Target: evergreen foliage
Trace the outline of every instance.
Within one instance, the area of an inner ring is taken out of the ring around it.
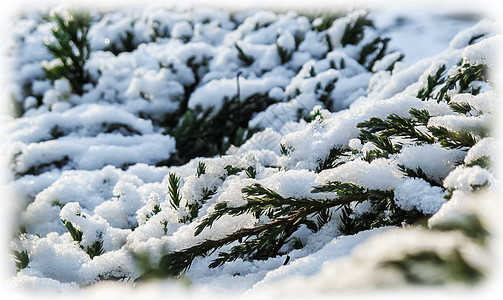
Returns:
[[[359,55],[358,62],[362,65],[366,67],[371,72],[375,62],[383,58],[386,53],[388,41],[391,39],[378,37],[371,42],[363,46],[363,47]]]
[[[436,97],[437,101],[441,101],[445,99],[448,104],[450,102],[450,98],[447,93],[448,91],[453,89],[458,88],[459,93],[471,93],[475,95],[479,93],[479,88],[472,86],[472,82],[479,81],[488,81],[487,66],[483,64],[479,64],[475,65],[468,63],[463,63],[461,67],[458,68],[458,72],[455,76],[450,76],[445,83],[445,84],[441,89]]]
[[[198,164],[197,170],[197,174],[196,175],[198,178],[202,175],[206,173],[206,166],[204,162],[200,161]]]
[[[416,120],[399,116],[395,114],[388,115],[385,120],[375,117],[373,117],[367,121],[361,122],[357,124],[357,128],[366,128],[368,133],[374,134],[379,132],[379,137],[386,138],[397,136],[408,138],[420,144],[425,143],[433,143],[434,141],[433,137],[428,134],[421,131],[418,127],[419,124],[425,124],[425,120],[430,117],[427,111],[410,110],[409,113],[420,118]],[[394,150],[388,150],[389,153],[393,153]],[[364,136],[370,136],[369,134],[365,133]]]
[[[155,274],[178,277],[188,268],[196,257],[208,255],[228,244],[239,241],[238,245],[233,246],[229,251],[221,251],[208,267],[215,268],[237,259],[265,259],[283,254],[281,250],[291,239],[291,235],[303,225],[315,232],[332,219],[331,208],[344,209],[341,231],[346,234],[353,234],[363,230],[375,228],[387,225],[399,225],[405,222],[412,222],[423,216],[417,211],[407,212],[399,208],[393,201],[393,192],[367,189],[350,183],[332,182],[324,185],[317,186],[312,189],[312,193],[323,193],[336,192],[337,198],[320,199],[283,197],[273,190],[266,188],[258,183],[242,189],[243,196],[246,201],[245,205],[237,207],[230,206],[225,202],[216,204],[212,213],[200,221],[194,233],[196,237],[206,228],[210,228],[214,222],[225,215],[237,216],[244,214],[251,214],[258,218],[265,215],[270,221],[266,223],[258,223],[254,228],[243,228],[223,238],[216,240],[207,240],[188,248],[166,254],[161,258],[158,269],[151,269],[140,278],[148,278]],[[349,204],[357,204],[369,200],[373,205],[372,211],[365,213],[353,220],[350,215],[352,211],[348,210]]]
[[[53,81],[60,78],[64,78],[68,79],[74,92],[80,95],[84,92],[83,86],[90,81],[89,75],[85,68],[85,64],[89,57],[90,53],[90,45],[87,36],[90,26],[90,17],[88,13],[80,13],[68,12],[68,15],[65,15],[56,13],[48,18],[49,20],[55,22],[57,27],[51,31],[57,43],[46,42],[47,49],[59,60],[57,64],[50,67],[45,67],[47,78]]]
[[[93,243],[90,245],[84,248],[81,244],[83,236],[83,232],[78,229],[70,222],[66,220],[62,219],[61,220],[67,229],[70,234],[72,238],[79,246],[82,249],[88,254],[91,259],[95,257],[95,256],[99,256],[105,252],[103,248],[103,242],[102,240],[98,240]]]
[[[465,149],[470,148],[476,144],[477,139],[472,133],[464,131],[456,132],[451,131],[446,128],[442,126],[437,127],[428,127],[428,129],[432,134],[432,135],[436,137],[439,143],[444,147],[450,149],[456,149],[463,148]]]
[[[321,172],[322,170],[331,169],[336,167],[345,162],[343,161],[338,160],[344,156],[348,156],[347,151],[348,153],[348,150],[341,147],[333,147],[335,148],[331,148],[329,153],[327,157],[322,161],[320,163],[317,169],[316,168],[316,172]]]
[[[401,274],[404,274],[407,281],[412,284],[436,284],[445,283],[447,277],[454,282],[471,283],[480,281],[484,274],[464,259],[460,252],[460,249],[453,249],[451,253],[443,254],[430,250],[422,251],[415,253],[408,253],[401,259],[394,259],[382,262],[385,265],[390,266],[399,270]],[[438,276],[428,276],[418,270],[426,265],[430,267],[432,272]]]
[[[17,271],[19,271],[26,268],[28,265],[30,260],[29,259],[28,252],[25,250],[20,251],[16,250],[13,250],[13,258]]]
[[[238,57],[246,66],[250,66],[254,61],[253,57],[250,56],[246,54],[245,53],[239,44],[236,41],[235,46],[235,47],[238,52]]]
[[[166,133],[174,137],[177,142],[177,155],[170,160],[171,164],[177,165],[185,163],[193,158],[202,156],[209,157],[219,154],[224,154],[230,145],[240,146],[255,133],[259,131],[259,128],[248,128],[248,122],[255,113],[263,110],[276,101],[266,95],[254,94],[241,101],[237,96],[230,99],[225,99],[221,110],[215,113],[212,108],[206,110],[198,109],[193,110],[188,109],[180,119],[179,123],[174,128],[166,128]]]
[[[326,13],[316,19],[317,23],[315,26],[314,23],[312,29],[318,32],[321,32],[326,30],[330,28],[335,20],[336,20],[341,17],[341,15],[334,13]]]
[[[427,80],[427,85],[418,90],[417,98],[421,98],[419,99],[424,100],[430,99],[433,95],[432,94],[436,86],[437,86],[445,82],[445,77],[446,65],[444,64],[439,67],[439,68],[434,75],[428,75]]]
[[[170,202],[171,206],[175,209],[178,209],[180,205],[181,200],[180,189],[180,177],[173,173],[169,173],[169,190]]]
[[[119,55],[120,53],[127,52],[131,52],[137,49],[138,45],[135,41],[133,32],[127,30],[120,36],[119,43],[116,42],[112,43],[106,48],[103,50],[112,52],[115,55]]]
[[[355,45],[359,43],[363,39],[365,27],[374,27],[373,22],[365,16],[360,16],[353,22],[347,24],[344,32],[340,42],[343,47],[349,44]]]
[[[93,211],[112,230],[120,228],[121,239],[128,242],[125,248],[93,228],[92,232],[81,223],[55,219],[61,230],[66,229],[73,240],[72,247],[78,246],[92,259],[105,253],[104,245],[113,252],[131,254],[142,272],[139,280],[163,277],[179,278],[199,258],[211,268],[219,268],[236,260],[253,261],[278,257],[286,264],[299,253],[310,255],[314,238],[327,240],[385,226],[423,226],[431,211],[443,204],[442,199],[459,199],[459,194],[481,193],[492,184],[492,156],[476,156],[470,162],[463,158],[472,147],[489,135],[487,128],[453,129],[458,126],[431,125],[430,120],[445,111],[446,103],[457,118],[477,117],[486,113],[483,106],[476,103],[451,101],[452,94],[461,93],[477,94],[486,91],[489,67],[462,60],[458,67],[438,66],[422,86],[414,82],[402,91],[414,95],[423,102],[406,96],[425,109],[402,107],[384,117],[372,117],[358,108],[373,98],[371,85],[353,81],[367,78],[377,86],[394,81],[393,65],[403,57],[392,53],[395,60],[389,67],[378,64],[388,53],[389,39],[375,35],[365,36],[373,27],[373,22],[364,15],[353,14],[342,22],[333,22],[341,16],[328,14],[313,23],[311,37],[301,28],[294,34],[295,50],[283,48],[272,33],[270,48],[276,61],[275,45],[282,65],[275,63],[286,74],[284,82],[252,94],[250,86],[263,84],[258,78],[271,70],[248,42],[246,30],[256,33],[274,24],[256,19],[250,28],[244,27],[238,42],[230,44],[232,68],[223,72],[213,69],[217,41],[205,35],[201,26],[198,38],[210,50],[192,49],[196,53],[164,62],[154,60],[152,74],[187,80],[175,86],[181,91],[170,99],[170,92],[157,98],[148,91],[133,92],[133,100],[123,105],[131,109],[133,102],[149,105],[157,100],[170,101],[174,108],[153,119],[156,112],[135,111],[126,117],[149,119],[145,122],[99,121],[86,134],[135,138],[153,130],[162,139],[161,129],[176,140],[176,153],[162,161],[148,162],[160,168],[128,161],[96,171],[89,183],[79,172],[79,188],[98,199],[70,199],[71,191],[65,192],[66,199],[56,197],[53,186],[58,188],[72,175],[73,157],[65,156],[38,161],[15,174],[18,178],[58,169],[29,188],[30,199],[58,215],[69,200],[85,203],[86,211]],[[84,86],[91,81],[85,65],[89,58],[90,47],[87,35],[91,22],[89,15],[72,13],[67,16],[55,14],[50,20],[58,26],[52,31],[56,43],[46,45],[50,53],[62,62],[45,69],[47,78],[53,81],[59,78],[68,78],[74,94],[86,96]],[[464,283],[477,282],[485,273],[464,257],[463,249],[453,246],[445,254],[430,249],[404,253],[399,258],[383,261],[379,266],[394,268],[410,283],[442,283],[447,278]],[[403,149],[414,149],[428,143],[457,158],[446,163],[452,170],[435,170],[426,164],[424,168],[401,163]],[[470,216],[431,226],[432,231],[460,231],[470,242],[487,246],[489,231],[477,215]],[[235,73],[237,94],[210,100],[206,109],[188,103],[197,89],[212,81],[227,87]],[[353,163],[373,171],[381,169],[393,173],[389,185],[375,187],[374,183],[359,174],[344,174],[342,182],[337,173]],[[101,49],[118,55],[123,52],[141,53],[140,40],[135,32],[128,29],[118,34],[120,42]],[[262,129],[261,125],[250,127],[263,113],[274,112],[271,108],[283,108],[288,121],[265,131],[241,148],[237,148]],[[469,183],[461,188],[444,180],[449,171],[475,168],[490,179]],[[318,42],[327,43],[302,66],[295,66],[303,57],[291,59],[305,38],[316,38]],[[29,241],[29,247],[15,245],[12,254],[18,271],[30,267],[35,242]],[[73,134],[72,129],[56,123],[36,143],[57,141]],[[226,228],[215,237],[210,230],[245,214],[254,225],[234,229]],[[133,275],[127,266],[101,272],[92,279],[123,279]],[[171,43],[171,32],[155,20],[150,41]],[[356,117],[329,113],[357,96]],[[300,182],[310,182],[300,196],[291,196],[288,184],[281,184],[291,176]],[[402,181],[412,184],[405,191],[422,188],[410,198],[424,197],[426,201],[403,199]],[[110,203],[128,211],[124,223],[107,210]],[[13,152],[11,166],[22,166],[23,147]],[[330,30],[339,23],[345,29],[339,42],[330,39],[341,30]],[[440,278],[432,278],[419,272],[422,268],[439,271]],[[359,90],[349,94],[345,87],[337,89],[347,81]],[[241,94],[240,77],[247,81],[246,96]],[[115,96],[111,101],[129,101],[128,95]],[[193,231],[194,237],[180,243],[179,238]],[[192,36],[184,36],[175,42],[183,44],[191,40]],[[36,231],[27,233],[25,228],[23,234],[42,240]],[[44,197],[33,191],[45,184]],[[197,164],[187,162],[196,157],[206,157]],[[95,69],[92,78],[101,78],[101,69]],[[311,149],[298,140],[307,136]],[[474,43],[486,35],[473,36],[469,43]],[[233,18],[231,27],[242,25]],[[117,194],[129,196],[115,201]],[[97,183],[101,186],[94,189],[87,186]],[[293,249],[303,249],[292,256]],[[177,72],[187,76],[176,77]]]
[[[282,65],[283,64],[284,64],[291,60],[292,56],[293,53],[280,45],[277,43],[276,45],[278,54],[280,57]]]

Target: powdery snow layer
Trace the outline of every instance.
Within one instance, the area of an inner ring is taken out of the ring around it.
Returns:
[[[344,197],[344,191],[315,192],[319,189],[345,184],[367,199],[326,209],[330,217],[317,231],[303,222],[272,258],[257,260],[241,257],[213,268],[207,267],[223,251],[229,251],[243,241],[236,240],[195,258],[183,276],[196,288],[186,291],[172,281],[151,284],[172,293],[251,297],[290,294],[305,295],[310,293],[407,284],[407,276],[382,263],[397,260],[423,251],[449,255],[458,253],[471,267],[488,269],[487,250],[460,231],[442,231],[434,229],[466,217],[488,214],[483,208],[475,209],[476,192],[486,189],[488,194],[499,182],[494,170],[500,143],[486,130],[494,121],[498,96],[490,83],[479,81],[460,91],[459,84],[445,92],[449,101],[437,98],[446,81],[463,70],[457,63],[483,63],[493,70],[495,57],[491,55],[501,37],[492,33],[493,21],[483,21],[455,36],[444,51],[406,66],[400,62],[401,51],[391,50],[371,65],[359,54],[380,35],[379,28],[365,27],[362,43],[341,45],[345,30],[366,13],[358,10],[335,20],[327,29],[315,30],[324,20],[311,20],[295,12],[277,13],[261,10],[231,14],[210,8],[170,9],[154,6],[140,10],[122,9],[95,18],[90,29],[91,55],[85,66],[91,78],[82,95],[76,95],[67,79],[47,80],[41,67],[56,63],[41,42],[51,36],[50,25],[38,17],[22,19],[13,34],[12,62],[20,71],[14,72],[13,95],[25,114],[8,122],[1,132],[8,142],[2,150],[13,176],[9,186],[20,195],[19,216],[20,233],[9,243],[12,253],[29,256],[26,266],[9,265],[9,285],[21,291],[35,290],[63,293],[81,293],[83,287],[96,285],[88,291],[99,291],[104,280],[122,281],[120,287],[128,287],[148,269],[157,266],[164,255],[231,236],[239,231],[270,223],[272,217],[249,212],[218,217],[198,235],[194,235],[202,221],[223,206],[235,209],[246,207],[251,199],[242,189],[255,185],[275,192],[284,201],[333,201]],[[181,166],[165,166],[169,158],[178,156],[175,138],[166,134],[161,125],[183,108],[211,110],[210,117],[219,113],[234,98],[243,106],[252,95],[270,100],[270,105],[252,116],[247,125],[261,129],[240,146],[230,146],[225,155],[195,158]],[[409,120],[422,135],[423,141],[405,134],[389,134],[388,152],[376,141],[363,134],[361,123],[376,117],[384,120],[391,115]],[[462,145],[447,145],[440,135],[434,135],[434,128],[467,133]],[[395,221],[399,213],[427,219],[430,228],[414,228],[414,220]],[[442,81],[434,86],[425,100],[418,97],[443,65]],[[411,109],[429,113],[426,121],[412,116]],[[348,233],[347,222],[368,227]],[[468,106],[467,112],[457,112],[452,104]],[[368,195],[386,195],[384,204]],[[320,214],[308,218],[313,223]],[[420,275],[427,283],[432,278]],[[174,204],[178,192],[180,203]]]

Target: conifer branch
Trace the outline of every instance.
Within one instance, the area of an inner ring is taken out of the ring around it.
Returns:
[[[16,268],[18,272],[23,269],[24,269],[28,266],[30,259],[29,261],[29,256],[27,251],[26,250],[20,251],[14,250],[12,254],[13,255],[13,259],[16,266]]]
[[[74,92],[80,95],[84,92],[83,89],[84,84],[90,81],[89,75],[84,67],[90,55],[90,43],[87,38],[88,33],[90,26],[90,15],[87,13],[78,13],[68,12],[68,18],[62,15],[57,13],[49,17],[48,20],[56,22],[57,27],[52,30],[52,33],[57,42],[53,44],[49,42],[44,43],[47,48],[54,56],[60,60],[60,64],[49,68],[44,68],[47,76],[51,81],[61,78],[67,78]]]
[[[485,64],[473,65],[466,63],[459,69],[457,74],[448,78],[444,86],[439,92],[436,97],[437,101],[439,102],[445,99],[449,104],[450,99],[447,95],[447,91],[454,89],[458,86],[459,87],[458,91],[461,93],[472,92],[473,94],[477,94],[478,90],[471,88],[470,84],[475,81],[487,81],[488,79],[487,73],[488,69]]]
[[[470,148],[477,143],[477,139],[472,133],[464,131],[456,132],[451,131],[446,128],[442,126],[435,127],[431,126],[427,128],[432,134],[437,139],[441,146],[450,149]]]
[[[357,124],[357,128],[367,128],[369,133],[375,133],[380,132],[380,136],[384,137],[399,136],[411,139],[419,143],[427,143],[431,144],[435,142],[432,136],[417,129],[418,122],[410,119],[399,116],[395,114],[389,114],[385,120],[376,117],[373,117],[367,121],[361,122]],[[429,118],[429,114],[418,110],[410,110],[411,114],[416,115],[423,125]]]
[[[453,111],[457,113],[466,115],[474,109],[469,103],[465,102],[461,103],[451,102],[450,101],[449,106],[451,109]]]
[[[337,159],[338,160],[344,156],[348,156],[347,152],[349,151],[347,149],[343,149],[343,147],[333,147],[335,148],[331,148],[329,154],[321,161],[320,162],[316,170],[317,174],[318,173],[324,170],[334,168],[344,163],[344,161],[341,161],[337,162]]]
[[[171,205],[175,210],[179,208],[181,200],[181,197],[179,189],[180,189],[180,178],[178,175],[177,177],[175,173],[170,173],[169,176],[169,187],[170,203]]]
[[[235,216],[248,213],[258,216],[266,214],[272,221],[249,228],[243,228],[223,238],[216,240],[207,240],[191,247],[164,255],[159,264],[160,272],[167,276],[178,276],[190,266],[194,258],[207,255],[225,245],[244,239],[239,245],[232,247],[230,251],[219,253],[218,258],[211,263],[209,267],[217,267],[229,261],[252,256],[256,259],[263,259],[276,256],[281,248],[291,235],[303,224],[313,229],[313,221],[309,220],[308,216],[316,216],[318,230],[332,218],[328,209],[336,206],[340,207],[356,201],[358,203],[368,200],[377,199],[385,195],[389,196],[387,192],[366,189],[350,183],[332,182],[313,188],[312,193],[337,192],[336,199],[285,198],[274,191],[257,184],[242,189],[248,204],[238,207],[230,207],[224,202],[217,204],[211,214],[201,221],[194,234],[198,235],[207,227],[211,227],[214,222],[225,214]]]
[[[198,164],[198,166],[196,171],[196,175],[199,179],[200,177],[200,176],[206,173],[206,166],[204,162],[200,161]]]
[[[347,24],[344,32],[340,42],[343,47],[349,44],[355,45],[359,43],[363,39],[364,33],[364,27],[374,27],[373,22],[365,16],[360,16],[352,23]]]
[[[469,162],[469,163],[465,165],[468,167],[479,166],[483,168],[487,168],[491,167],[492,163],[491,158],[488,156],[482,156],[478,158]]]
[[[427,182],[432,186],[435,186],[443,188],[442,182],[438,182],[428,177],[420,167],[418,167],[415,169],[411,169],[399,164],[398,167],[403,174],[409,177],[422,179]]]
[[[434,75],[429,75],[427,79],[427,86],[420,88],[416,97],[424,101],[430,99],[435,88],[436,87],[446,81],[444,74],[446,70],[446,65],[444,64],[439,67],[439,68]]]
[[[235,43],[235,48],[237,49],[238,53],[238,58],[242,61],[243,61],[246,66],[250,66],[254,61],[253,57],[248,55],[244,53],[243,49],[239,46],[238,42]]]

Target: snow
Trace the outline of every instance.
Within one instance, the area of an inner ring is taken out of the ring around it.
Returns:
[[[468,151],[463,161],[467,164],[479,158],[486,157],[490,158],[495,167],[499,165],[500,160],[496,154],[497,154],[498,149],[501,149],[501,142],[492,137],[488,137],[481,140],[476,144]]]
[[[413,178],[409,178],[401,181],[394,191],[396,204],[403,209],[408,210],[415,208],[426,214],[433,214],[437,212],[445,201],[443,198],[443,192],[442,188],[436,186],[432,187],[428,183],[421,179]]]
[[[362,160],[355,160],[344,164],[336,168],[327,170],[320,173],[318,180],[319,183],[324,184],[329,182],[338,180],[342,182],[354,183],[355,184],[370,189],[382,190],[384,191],[393,188],[397,183],[398,175],[398,171],[395,166],[390,164],[387,160],[381,159],[376,159],[370,163],[370,164]]]
[[[392,192],[395,205],[407,212],[416,210],[428,217],[428,227],[482,212],[475,207],[481,188],[490,191],[500,183],[493,166],[469,166],[479,158],[489,158],[496,165],[501,141],[484,131],[495,121],[499,96],[489,83],[476,95],[450,90],[451,103],[469,103],[474,109],[465,115],[453,112],[445,102],[418,100],[417,93],[441,65],[446,65],[447,74],[456,74],[458,61],[484,64],[494,70],[496,48],[502,37],[493,33],[496,22],[447,18],[435,21],[424,9],[416,15],[395,10],[375,10],[368,16],[375,17],[376,28],[366,27],[363,42],[343,47],[340,40],[347,25],[368,12],[359,9],[335,20],[323,33],[311,30],[316,23],[294,11],[277,13],[267,10],[250,10],[232,14],[213,8],[172,9],[154,5],[140,9],[122,8],[102,14],[94,20],[89,33],[92,52],[85,66],[92,79],[81,95],[73,94],[68,79],[47,80],[42,67],[59,63],[42,44],[51,38],[51,24],[36,18],[16,19],[9,56],[14,70],[9,82],[15,99],[25,111],[21,117],[8,117],[0,132],[7,142],[2,147],[2,162],[6,160],[12,174],[7,185],[19,195],[18,221],[27,232],[11,239],[10,249],[29,253],[29,266],[17,272],[11,261],[9,285],[19,290],[41,290],[61,293],[82,292],[87,284],[97,291],[106,279],[136,280],[143,272],[134,255],[147,255],[154,266],[164,254],[228,236],[244,228],[250,228],[271,221],[248,212],[237,216],[225,215],[194,237],[195,228],[222,202],[233,208],[248,204],[242,188],[258,183],[288,199],[330,200],[338,196],[334,193],[312,193],[314,187],[332,182],[352,183],[364,189]],[[344,236],[342,209],[333,206],[331,220],[315,233],[302,224],[277,255],[266,260],[239,259],[210,270],[207,265],[221,252],[239,244],[237,240],[203,257],[197,257],[184,275],[194,288],[187,291],[173,283],[160,281],[158,287],[187,295],[199,290],[207,296],[215,294],[248,297],[292,294],[303,295],[354,288],[406,285],[406,277],[381,263],[426,250],[447,255],[458,250],[473,265],[487,268],[486,250],[459,232],[442,232],[413,225],[402,228],[380,227]],[[164,125],[186,105],[191,109],[212,109],[212,118],[234,98],[244,104],[253,95],[266,95],[273,104],[253,114],[247,125],[261,130],[239,146],[231,146],[226,153],[212,157],[197,157],[179,166],[168,165],[178,155],[175,138],[165,133]],[[411,108],[428,110],[431,116],[427,125],[482,135],[470,149],[446,149],[437,142],[429,144],[392,136],[391,141],[400,151],[368,162],[364,157],[377,148],[372,142],[365,141],[356,125],[373,117],[384,119],[391,114],[409,118]],[[359,62],[362,46],[384,33],[392,37],[389,51],[369,70]],[[171,205],[169,175],[180,176],[181,207]],[[334,147],[347,151],[327,170],[318,169]],[[372,210],[370,200],[353,207],[354,218]],[[63,222],[69,222],[83,234],[81,242],[74,241]],[[100,241],[105,253],[91,258],[85,250]],[[189,215],[188,204],[202,205],[193,221],[181,221]],[[405,174],[400,168],[423,172],[429,180]],[[235,44],[254,62],[241,61]],[[280,46],[292,57],[282,63]],[[205,174],[197,174],[198,163],[205,163]],[[241,169],[230,176],[227,166]],[[294,239],[302,243],[302,249],[294,249]],[[245,173],[250,166],[255,170],[255,177]],[[129,35],[134,49],[126,49]],[[128,282],[120,282],[120,288],[129,289]],[[397,62],[404,49],[405,61]],[[396,61],[394,70],[387,70]]]
[[[463,158],[465,154],[459,150],[450,150],[443,148],[437,144],[430,145],[416,146],[405,147],[405,148],[399,155],[398,159],[399,163],[407,168],[414,170],[419,168],[430,178],[440,183],[455,167]]]

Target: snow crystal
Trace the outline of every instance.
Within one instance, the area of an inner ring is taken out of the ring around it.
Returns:
[[[114,186],[113,195],[117,197],[111,200],[106,201],[99,205],[94,209],[94,213],[102,217],[109,222],[111,226],[118,228],[130,228],[137,225],[137,221],[135,217],[136,211],[144,205],[137,191],[137,186],[129,182],[120,181]]]
[[[91,170],[101,168],[107,165],[123,166],[125,164],[134,162],[153,163],[168,158],[174,150],[175,143],[174,138],[158,134],[135,136],[123,136],[119,134],[99,134],[95,137],[80,137],[67,136],[60,139],[26,145],[22,144],[16,144],[12,147],[12,151],[20,153],[15,159],[16,171],[21,173],[30,171],[30,168],[35,168],[39,165],[50,164],[67,158],[75,168]]]
[[[488,113],[494,112],[499,102],[499,98],[495,91],[490,91],[478,94],[474,96],[469,93],[463,93],[457,94],[452,97],[451,102],[456,103],[467,103],[471,105],[475,109],[483,112]]]
[[[181,39],[190,38],[192,35],[192,28],[188,22],[184,21],[175,24],[172,29],[171,33],[174,38]]]
[[[406,178],[399,183],[394,190],[395,203],[401,208],[405,210],[410,210],[414,208],[426,214],[433,214],[437,212],[445,201],[442,188],[437,186],[433,186],[421,179],[417,178]]]
[[[400,154],[398,156],[398,163],[409,169],[416,171],[420,168],[429,178],[439,183],[452,171],[459,162],[463,160],[465,153],[460,150],[449,150],[444,148],[437,144],[426,144],[419,146],[410,146],[404,147]]]
[[[455,169],[445,178],[444,183],[445,188],[453,188],[458,189],[464,191],[469,191],[478,187],[483,186],[487,184],[491,184],[495,180],[494,176],[491,172],[476,165],[472,167],[459,166]]]
[[[199,106],[204,109],[214,107],[214,111],[218,112],[221,108],[223,104],[224,98],[231,99],[237,95],[237,78],[225,79],[213,80],[196,90],[191,96],[189,100],[188,106],[193,109]],[[252,95],[257,94],[262,94],[266,93],[271,89],[275,87],[280,87],[284,88],[288,83],[288,78],[284,75],[286,70],[282,68],[276,68],[271,72],[264,74],[263,77],[255,79],[250,79],[239,77],[240,95],[240,102]]]
[[[55,138],[52,132],[58,131],[62,134],[71,133],[83,136],[88,135],[95,135],[102,131],[110,130],[106,127],[113,127],[115,123],[120,131],[121,126],[140,133],[145,134],[153,133],[153,127],[150,121],[137,118],[132,114],[111,105],[83,104],[62,112],[50,112],[37,116],[18,119],[7,126],[7,136],[10,141],[21,141],[24,143],[36,142]]]
[[[492,137],[488,137],[483,139],[478,142],[468,151],[464,160],[465,164],[469,164],[470,162],[474,161],[479,158],[486,157],[490,158],[493,163],[497,166],[499,161],[500,161],[498,153],[501,148],[501,142]]]
[[[136,277],[140,275],[140,273],[133,258],[126,250],[122,249],[122,250],[108,252],[96,257],[82,265],[82,266],[79,270],[79,274],[81,277],[83,282],[87,284],[93,283],[98,281],[100,277],[105,277],[118,278],[132,275]]]
[[[32,96],[28,96],[24,101],[23,107],[25,110],[29,110],[30,108],[34,108],[37,104],[37,99],[34,97]]]
[[[285,172],[281,171],[259,182],[265,186],[263,187],[269,188],[275,191],[284,197],[303,198],[313,196],[310,192],[313,186],[315,185],[316,175],[312,172],[305,170],[290,170]]]
[[[289,33],[288,31],[281,34],[277,41],[278,45],[287,50],[295,50],[295,40],[293,36],[290,32]]]
[[[338,167],[322,171],[319,175],[316,181],[320,184],[325,184],[331,181],[338,181],[352,183],[369,189],[386,190],[390,190],[397,185],[399,172],[395,165],[391,164],[388,160],[382,159],[377,159],[369,163],[357,158],[357,160],[350,161]]]
[[[489,123],[492,118],[489,114],[485,114],[480,116],[474,116],[452,115],[438,116],[430,118],[428,122],[428,126],[437,127],[441,126],[451,131],[462,131],[473,132],[477,133],[484,125]]]
[[[76,282],[80,281],[79,270],[83,264],[89,261],[89,256],[78,247],[73,241],[69,241],[64,237],[59,237],[57,233],[50,233],[47,238],[42,238],[34,242],[30,251],[30,261],[28,269],[32,269],[40,271],[44,277],[54,279],[63,283]],[[58,261],[58,264],[54,264],[54,261]],[[65,266],[63,268],[59,266]]]
[[[356,139],[350,139],[348,143],[348,145],[351,149],[358,150],[362,149],[362,144],[360,139],[354,138]]]
[[[54,87],[59,93],[64,94],[68,94],[71,92],[71,88],[70,83],[67,78],[63,78],[54,81]]]
[[[466,48],[463,52],[463,57],[468,62],[472,64],[484,64],[493,69],[497,67],[498,57],[499,59],[498,52],[499,54],[501,44],[503,40],[501,36],[496,36],[485,39],[477,43]]]

